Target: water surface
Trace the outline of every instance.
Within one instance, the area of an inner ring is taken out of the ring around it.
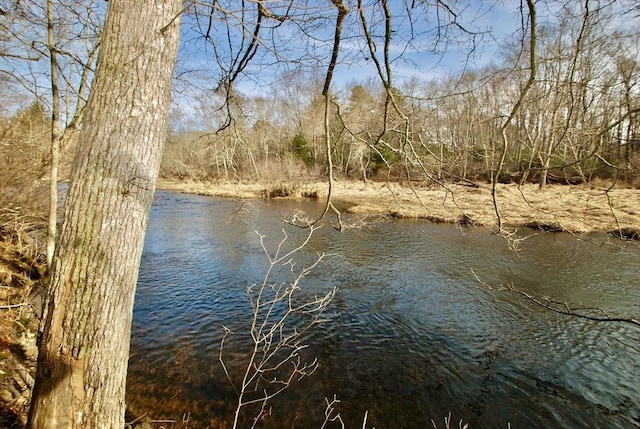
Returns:
[[[308,336],[308,356],[318,356],[321,368],[270,403],[271,415],[260,422],[261,427],[320,427],[324,418],[325,398],[340,398],[338,408],[348,428],[362,427],[363,415],[368,412],[368,428],[426,428],[434,418],[440,425],[447,413],[471,423],[471,428],[527,428],[640,427],[640,329],[630,324],[595,322],[549,312],[511,292],[486,288],[476,278],[493,287],[508,284],[539,296],[547,296],[576,305],[598,306],[613,314],[640,317],[640,250],[637,243],[624,243],[601,235],[535,234],[520,243],[520,252],[510,250],[507,241],[482,229],[470,230],[420,221],[396,220],[338,233],[327,224],[316,232],[297,260],[299,266],[311,263],[320,251],[331,255],[302,282],[302,293],[308,296],[339,287],[327,314],[332,319]],[[263,279],[267,264],[256,231],[266,236],[266,247],[273,252],[286,229],[291,247],[300,241],[307,232],[281,223],[297,209],[312,214],[321,211],[321,204],[311,202],[235,200],[157,192],[142,260],[136,300],[127,399],[135,411],[182,422],[183,413],[190,413],[189,427],[228,427],[236,398],[217,359],[224,324],[235,332],[224,352],[233,377],[239,376],[248,346],[247,325],[251,312],[245,288]],[[273,280],[290,281],[291,273],[278,271]]]

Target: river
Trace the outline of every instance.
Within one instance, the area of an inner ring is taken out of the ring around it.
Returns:
[[[328,255],[301,283],[301,293],[310,296],[339,288],[325,315],[330,319],[304,338],[309,343],[303,357],[318,357],[319,369],[271,401],[259,427],[320,428],[325,418],[325,398],[340,400],[336,405],[347,428],[361,428],[366,414],[368,428],[427,428],[433,418],[440,429],[449,412],[456,428],[461,418],[475,428],[640,428],[640,328],[624,322],[596,322],[551,312],[499,286],[510,285],[541,297],[547,296],[577,306],[598,306],[611,314],[640,318],[640,245],[597,235],[576,236],[520,230],[517,253],[510,248],[509,241],[484,229],[467,229],[415,220],[400,220],[363,224],[348,216],[344,220],[358,227],[339,233],[326,222],[297,257],[297,268],[312,262],[319,251]],[[232,379],[240,378],[249,342],[247,325],[251,312],[246,287],[262,280],[268,265],[256,231],[265,236],[266,248],[273,253],[285,230],[289,237],[284,246],[297,245],[308,232],[281,222],[298,209],[312,215],[322,210],[320,202],[267,200],[240,201],[160,191],[156,194],[142,258],[134,314],[127,400],[132,410],[160,419],[177,420],[173,427],[230,427],[236,396],[217,357],[225,325],[234,331],[224,349]],[[291,275],[280,271],[272,279],[286,281]],[[244,419],[250,419],[256,410],[248,408]]]

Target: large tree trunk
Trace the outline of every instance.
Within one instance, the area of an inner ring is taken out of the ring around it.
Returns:
[[[124,424],[125,388],[134,295],[142,246],[166,133],[172,76],[179,37],[179,17],[183,0],[110,0],[99,60],[75,159],[64,212],[64,220],[58,242],[50,286],[43,315],[40,337],[38,367],[28,426],[32,428],[122,428]]]

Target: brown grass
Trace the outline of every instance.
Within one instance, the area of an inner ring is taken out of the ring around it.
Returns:
[[[587,232],[604,232],[623,231],[625,236],[630,238],[640,230],[640,190],[618,188],[608,189],[604,183],[600,186],[566,185],[550,185],[541,189],[532,184],[520,186],[514,184],[498,185],[496,194],[499,212],[504,225],[515,227],[530,226],[550,231]],[[339,181],[333,185],[333,199],[351,214],[391,216],[401,218],[416,218],[455,223],[462,219],[466,225],[497,226],[497,218],[492,202],[490,185],[484,184],[476,188],[462,185],[434,186],[429,187],[406,183]],[[158,186],[163,189],[214,196],[249,198],[259,198],[269,194],[264,191],[271,188],[265,184],[247,183],[208,183],[161,181]],[[297,191],[286,196],[290,198],[301,198],[305,195],[313,194],[320,198],[327,198],[327,183],[317,182],[288,186]]]
[[[4,210],[0,215],[0,427],[15,428],[24,427],[35,370],[37,356],[36,335],[38,320],[32,299],[34,290],[46,274],[46,259],[42,253],[41,242],[37,237],[42,225],[38,220],[27,221],[28,216],[21,216]]]

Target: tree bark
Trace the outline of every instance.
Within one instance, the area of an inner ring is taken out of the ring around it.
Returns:
[[[47,259],[47,266],[52,267],[57,225],[57,205],[58,195],[57,190],[60,141],[61,136],[60,117],[60,96],[58,88],[58,74],[57,51],[55,43],[54,14],[54,10],[53,0],[47,0],[47,21],[48,49],[50,57],[51,81],[51,95],[52,99],[51,114],[51,159],[49,185],[49,209],[47,235],[46,243]]]
[[[182,0],[110,0],[105,25],[100,55],[74,162],[70,186],[65,204],[64,220],[56,248],[53,270],[44,310],[39,341],[38,366],[28,424],[28,428],[122,428],[124,424],[126,376],[134,295],[145,232],[166,133],[172,78],[179,37],[179,22]]]

